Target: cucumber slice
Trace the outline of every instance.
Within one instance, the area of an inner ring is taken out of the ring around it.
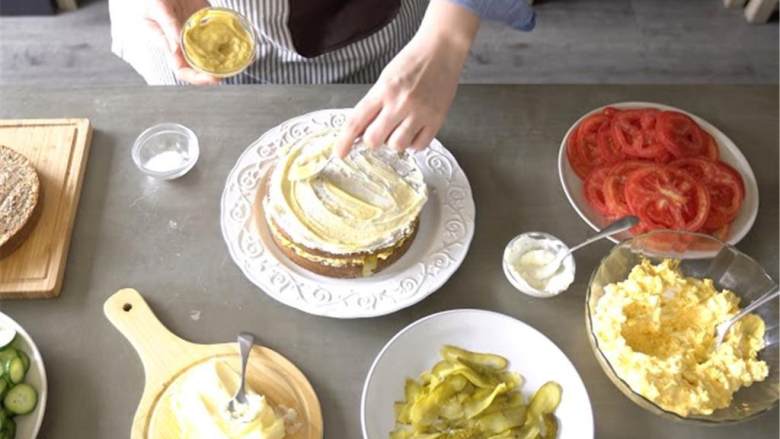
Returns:
[[[19,358],[22,362],[24,366],[24,369],[25,373],[29,371],[30,365],[30,359],[29,357],[24,351],[17,349],[17,354]]]
[[[37,391],[31,385],[24,383],[15,386],[10,389],[3,400],[4,407],[12,414],[19,415],[24,415],[33,411],[36,407],[38,398]]]
[[[9,439],[14,439],[16,434],[16,425],[15,421],[11,418],[9,417],[6,422],[3,432],[6,436]]]
[[[10,380],[13,384],[17,384],[21,383],[24,379],[26,372],[24,365],[21,358],[17,357],[8,361],[6,369],[7,374]]]
[[[12,359],[18,357],[17,350],[10,346],[0,350],[0,375],[4,375],[6,372],[6,367],[8,362]]]
[[[0,376],[0,381],[6,382],[5,383],[5,394],[9,390],[15,385],[9,381],[11,380],[6,376],[4,374],[1,378]],[[3,408],[1,403],[0,404],[0,409],[2,409]],[[1,399],[0,399],[0,403],[3,400]]]
[[[0,348],[4,348],[12,343],[16,335],[16,329],[10,328],[0,327]]]

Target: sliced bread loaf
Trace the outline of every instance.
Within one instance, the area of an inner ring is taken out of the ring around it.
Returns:
[[[21,154],[6,146],[0,145],[0,258],[7,256],[17,248],[29,234],[34,225],[37,216],[38,206],[41,194],[41,186],[36,170],[28,159]]]

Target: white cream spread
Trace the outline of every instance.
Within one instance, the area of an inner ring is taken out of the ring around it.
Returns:
[[[551,274],[540,275],[541,269],[555,260],[559,252],[568,250],[558,241],[538,236],[521,235],[507,246],[504,256],[504,265],[515,286],[525,293],[537,296],[550,296],[558,294],[568,288],[574,279],[575,268],[573,257],[570,255],[564,259],[557,270]]]
[[[393,245],[410,234],[414,223],[427,199],[427,189],[420,169],[412,157],[404,152],[400,154],[388,148],[371,149],[361,144],[354,147],[345,159],[332,159],[318,172],[311,174],[312,167],[322,167],[317,162],[329,159],[338,130],[326,130],[303,138],[283,149],[268,183],[268,194],[264,203],[265,216],[276,224],[295,242],[309,248],[337,255],[376,251]],[[299,179],[300,175],[310,175],[310,178]]]
[[[286,433],[285,420],[289,415],[285,413],[278,414],[263,395],[247,389],[247,404],[240,406],[236,417],[227,410],[228,403],[232,398],[239,384],[240,374],[225,361],[217,360],[210,360],[191,369],[173,384],[169,392],[168,403],[178,428],[178,437],[192,439],[283,439]]]

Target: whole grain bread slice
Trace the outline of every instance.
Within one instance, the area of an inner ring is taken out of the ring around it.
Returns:
[[[30,233],[38,216],[41,193],[41,187],[39,177],[32,163],[20,153],[8,147],[0,145],[0,258],[7,256],[19,246]]]

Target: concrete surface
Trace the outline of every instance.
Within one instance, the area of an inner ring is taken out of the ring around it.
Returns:
[[[778,410],[745,424],[715,428],[685,425],[662,420],[633,404],[613,386],[597,364],[585,335],[584,300],[587,278],[611,244],[601,241],[577,253],[577,277],[569,292],[549,300],[534,299],[517,293],[505,279],[499,263],[505,242],[521,231],[545,230],[575,243],[592,233],[567,202],[556,176],[556,158],[561,137],[574,120],[595,106],[622,100],[652,100],[682,107],[712,122],[736,142],[749,160],[757,177],[761,200],[756,224],[738,247],[754,257],[778,279],[778,88],[772,86],[463,86],[440,138],[462,165],[471,182],[477,205],[476,233],[469,253],[458,273],[437,292],[419,304],[386,317],[363,320],[338,320],[311,316],[277,303],[249,283],[230,259],[220,233],[218,203],[228,171],[247,145],[267,130],[290,117],[317,109],[352,105],[366,90],[365,86],[174,88],[122,87],[40,91],[34,88],[0,87],[0,117],[90,117],[95,130],[61,298],[50,300],[0,302],[1,310],[20,322],[36,341],[45,360],[49,379],[49,401],[40,439],[97,439],[126,437],[144,382],[142,367],[132,347],[106,320],[102,312],[103,301],[121,287],[134,287],[142,293],[163,323],[182,338],[203,343],[231,341],[240,329],[255,332],[260,343],[279,351],[302,369],[316,389],[324,411],[326,439],[360,439],[359,401],[364,379],[374,357],[391,336],[415,319],[443,310],[468,307],[498,311],[520,319],[539,329],[561,347],[577,368],[587,387],[594,410],[597,438],[773,439],[778,437]],[[130,145],[142,129],[161,121],[175,121],[191,126],[201,139],[201,159],[193,171],[178,181],[160,182],[144,178],[130,159]]]

